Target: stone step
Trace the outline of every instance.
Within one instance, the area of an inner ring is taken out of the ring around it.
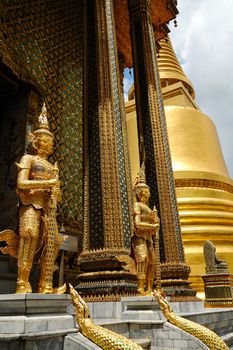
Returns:
[[[12,317],[16,315],[27,315],[58,314],[62,313],[67,315],[66,310],[67,306],[72,303],[70,294],[48,294],[30,293],[25,294],[0,294],[0,316],[6,316],[8,315]]]
[[[64,348],[64,350],[77,350],[75,349],[84,350],[100,350],[99,346],[91,342],[88,338],[84,337],[81,333],[73,333],[75,334],[70,334],[65,337]],[[130,339],[139,345],[144,349],[147,350],[150,350],[151,340],[146,338],[144,339],[136,339],[132,338]]]
[[[226,334],[220,337],[224,340],[223,341],[228,345],[229,348],[230,346],[230,349],[233,349],[233,332]]]
[[[146,338],[142,339],[130,339],[142,347],[143,349],[148,350],[150,349],[151,341],[150,339]]]

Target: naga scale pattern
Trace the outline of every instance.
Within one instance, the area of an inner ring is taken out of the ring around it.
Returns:
[[[158,291],[156,295],[158,298],[159,304],[162,311],[167,320],[172,324],[192,335],[202,341],[206,345],[208,346],[210,350],[229,350],[228,346],[225,343],[218,335],[209,329],[199,324],[176,315],[172,310],[171,306],[168,303],[162,296]]]
[[[89,309],[88,309],[87,305],[81,297],[70,284],[70,291],[73,301],[74,307],[75,305],[76,320],[80,327],[80,330],[83,335],[103,349],[106,350],[142,350],[141,346],[140,346],[131,340],[121,335],[109,330],[95,324],[90,317]]]

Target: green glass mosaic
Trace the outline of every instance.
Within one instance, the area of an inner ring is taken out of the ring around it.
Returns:
[[[8,0],[1,0],[0,10],[7,33],[6,42],[16,53],[33,77],[46,93],[46,101],[50,126],[55,138],[54,154],[51,161],[57,161],[59,166],[63,197],[63,201],[60,210],[60,214],[76,234],[80,230],[82,219],[82,145],[83,83],[83,2],[74,0],[37,0],[33,1],[27,0],[12,1]]]

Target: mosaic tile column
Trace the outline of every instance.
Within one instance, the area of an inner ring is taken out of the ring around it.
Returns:
[[[166,291],[172,294],[189,294],[187,279],[189,275],[190,268],[185,264],[183,246],[179,222],[174,182],[169,148],[167,131],[162,98],[159,75],[157,65],[156,48],[153,27],[150,14],[150,0],[128,0],[130,15],[131,32],[135,81],[136,102],[139,136],[140,162],[145,161],[146,173],[146,179],[151,190],[150,207],[156,205],[161,220],[160,243],[161,250],[160,254],[162,274],[162,284]]]
[[[87,2],[85,18],[86,22],[86,52],[85,87],[84,140],[85,145],[84,166],[84,227],[83,250],[79,259],[79,265],[82,272],[78,277],[79,281],[77,289],[87,295],[106,295],[115,299],[116,295],[136,291],[136,281],[135,276],[124,270],[118,258],[129,257],[130,251],[132,224],[132,201],[126,133],[126,127],[122,96],[120,85],[118,57],[115,34],[115,30],[112,0],[101,0],[95,1],[91,0]]]

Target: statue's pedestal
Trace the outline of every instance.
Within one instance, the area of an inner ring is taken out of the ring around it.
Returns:
[[[210,274],[202,276],[203,282],[204,280],[205,298],[205,307],[233,307],[233,275],[228,273],[222,273],[218,274]]]
[[[4,294],[0,295],[0,350],[19,350],[30,349],[45,350],[50,349],[63,350],[63,338],[69,333],[77,332],[77,328],[75,326],[75,320],[73,316],[66,313],[66,307],[72,303],[70,295],[52,295],[36,294]]]

